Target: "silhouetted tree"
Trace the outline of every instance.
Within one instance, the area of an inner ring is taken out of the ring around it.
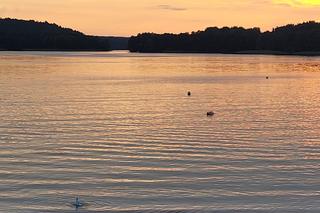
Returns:
[[[55,24],[49,24],[48,22],[44,22],[28,21],[13,19],[5,18],[7,19],[0,19],[0,49],[7,50],[110,50],[109,46],[108,39],[102,37],[90,36],[84,34],[80,32],[70,29],[61,27]]]
[[[266,32],[262,33],[259,28],[245,29],[241,27],[234,27],[230,28],[226,27],[221,28],[213,27],[207,28],[206,30],[197,32],[176,34],[167,34],[143,33],[136,36],[132,36],[129,41],[129,50],[132,52],[185,52],[220,53],[235,53],[243,51],[262,50],[280,51],[290,53],[313,51],[320,51],[320,23],[312,22],[308,22],[296,25],[289,25],[276,28],[271,32]]]

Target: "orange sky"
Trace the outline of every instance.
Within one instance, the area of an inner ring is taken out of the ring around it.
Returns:
[[[0,17],[6,17],[28,19],[33,19],[43,21],[53,22],[63,26],[73,28],[81,31],[87,34],[106,35],[120,35],[124,36],[137,34],[139,32],[183,32],[203,29],[209,26],[236,26],[252,27],[256,26],[260,27],[264,30],[272,29],[272,27],[289,23],[296,23],[311,20],[320,21],[320,0],[0,0]]]

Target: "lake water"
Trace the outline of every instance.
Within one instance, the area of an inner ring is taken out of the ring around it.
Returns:
[[[124,52],[89,53],[1,52],[0,57],[0,212],[149,212],[313,212],[320,212],[320,57],[233,55],[179,54],[132,54]],[[77,196],[86,204],[77,210],[71,205]],[[215,116],[207,118],[207,111],[215,111]],[[187,96],[188,91],[192,91],[192,97]]]

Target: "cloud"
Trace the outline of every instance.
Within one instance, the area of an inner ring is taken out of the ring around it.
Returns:
[[[158,5],[154,8],[164,10],[179,11],[183,11],[187,10],[187,8],[174,6],[172,5],[165,4],[163,5]]]

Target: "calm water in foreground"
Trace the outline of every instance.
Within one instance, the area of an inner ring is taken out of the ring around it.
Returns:
[[[171,54],[131,54],[123,52],[99,53],[19,53],[1,52],[0,57],[0,212],[76,212],[71,204],[78,195],[86,204],[78,212],[116,212],[120,211],[153,212],[209,212],[214,210],[220,212],[299,212],[320,212],[320,57],[309,57]],[[206,112],[213,110],[217,114],[213,117],[207,117]],[[187,91],[192,91],[192,97],[187,97]]]

